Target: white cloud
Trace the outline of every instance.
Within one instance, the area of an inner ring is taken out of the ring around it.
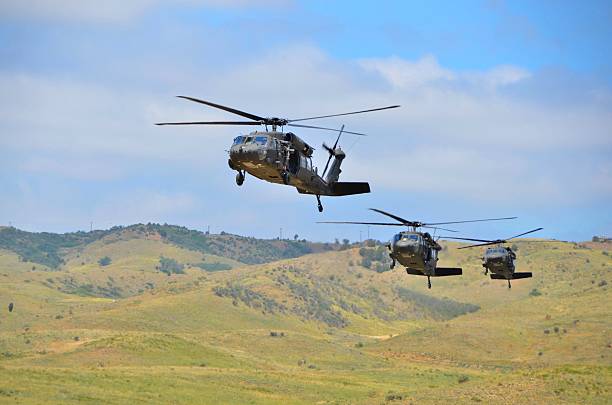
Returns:
[[[452,71],[442,68],[437,61],[431,54],[415,61],[411,61],[395,57],[380,59],[365,59],[361,61],[361,65],[367,70],[374,71],[378,73],[394,86],[398,88],[408,88],[426,85],[433,82],[444,81],[451,81],[457,77]]]
[[[612,119],[609,90],[577,89],[578,102],[569,97],[565,100],[552,99],[531,87],[541,79],[538,73],[511,66],[499,66],[488,70],[465,72],[442,67],[432,55],[415,60],[392,58],[346,61],[333,59],[313,45],[296,44],[282,49],[273,49],[254,60],[234,60],[221,70],[214,63],[167,57],[163,63],[151,64],[149,71],[160,80],[151,83],[152,88],[127,82],[103,84],[84,79],[69,79],[30,73],[0,73],[0,146],[22,162],[7,167],[17,178],[24,173],[44,179],[52,174],[59,178],[104,182],[109,197],[96,202],[78,221],[86,223],[92,217],[115,224],[141,221],[198,222],[202,215],[221,214],[239,206],[234,217],[223,222],[243,222],[244,208],[257,205],[265,226],[270,226],[268,218],[298,203],[300,207],[314,207],[313,200],[281,186],[260,184],[250,176],[243,188],[237,189],[224,152],[234,136],[245,129],[229,127],[156,127],[151,124],[161,121],[234,119],[233,115],[170,96],[184,92],[257,114],[295,118],[401,103],[402,109],[316,122],[321,125],[335,127],[343,123],[352,129],[371,134],[350,151],[344,165],[343,180],[370,181],[378,199],[414,194],[431,195],[451,201],[458,198],[479,206],[503,202],[519,206],[555,201],[555,205],[570,205],[612,198],[610,158],[605,152],[612,150]],[[326,157],[319,144],[334,135],[307,130],[295,131],[316,147],[316,163],[322,168]],[[159,173],[168,175],[145,188],[138,183]],[[158,72],[182,72],[180,90],[171,75],[154,75]],[[185,193],[159,193],[159,189],[169,184]],[[348,149],[356,139],[346,136],[341,143]],[[49,214],[60,221],[60,205]],[[326,199],[331,210],[342,203]],[[120,184],[121,190],[113,191],[113,182]],[[23,209],[17,202],[12,209]]]

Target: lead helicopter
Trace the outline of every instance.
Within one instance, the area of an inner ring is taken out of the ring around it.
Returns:
[[[320,196],[342,196],[366,193],[371,192],[368,182],[340,182],[341,165],[347,154],[338,145],[342,133],[363,136],[366,135],[358,132],[344,131],[344,125],[340,130],[331,128],[299,124],[295,122],[365,113],[397,108],[397,105],[344,113],[293,119],[260,116],[196,98],[184,96],[177,97],[226,111],[249,119],[251,121],[208,121],[186,122],[163,122],[155,125],[218,125],[265,126],[265,131],[254,131],[246,135],[237,136],[230,147],[228,164],[231,169],[237,171],[236,184],[240,187],[244,182],[246,173],[268,182],[293,186],[302,194],[315,195],[319,212],[324,211]],[[330,155],[323,171],[320,175],[312,163],[314,148],[292,132],[282,132],[285,126],[338,132],[338,136],[332,148],[323,143],[323,147]]]
[[[494,247],[487,248],[482,259],[483,261],[482,265],[485,269],[485,276],[490,272],[490,279],[506,279],[508,283],[508,288],[511,288],[511,280],[515,279],[532,278],[532,272],[515,272],[515,267],[516,253],[512,251],[511,247],[503,246],[511,240],[543,229],[544,228],[537,228],[532,230],[516,235],[506,239],[489,240],[469,238],[451,237],[444,236],[443,239],[450,239],[470,241],[482,243],[461,247],[457,249],[464,249],[484,246],[497,245]]]
[[[417,228],[427,228],[452,232],[457,231],[436,226],[438,225],[457,224],[464,223],[516,219],[516,217],[495,218],[457,221],[429,223],[417,221],[410,221],[390,213],[374,208],[369,209],[398,221],[394,223],[372,222],[330,221],[317,222],[331,224],[355,224],[389,226],[403,226],[408,227],[409,231],[402,231],[396,234],[388,245],[389,255],[392,261],[390,268],[394,268],[397,261],[406,268],[407,274],[412,275],[427,276],[428,288],[431,288],[431,277],[438,277],[462,275],[462,268],[449,268],[437,267],[438,253],[442,248],[428,232],[418,232]]]

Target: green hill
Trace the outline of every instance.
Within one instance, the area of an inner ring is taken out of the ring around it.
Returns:
[[[423,278],[407,276],[401,267],[387,272],[385,258],[373,244],[340,250],[334,245],[247,238],[231,235],[210,235],[166,225],[137,225],[78,235],[30,234],[10,228],[0,229],[0,305],[0,402],[33,403],[134,403],[433,403],[448,402],[523,403],[527,402],[600,403],[612,402],[611,321],[609,313],[612,244],[536,243],[519,239],[517,271],[533,271],[534,278],[515,282],[512,289],[483,275],[477,250],[457,250],[457,243],[444,243],[440,265],[462,265],[464,276],[435,279],[429,291]],[[5,309],[9,302],[15,303],[13,313]]]

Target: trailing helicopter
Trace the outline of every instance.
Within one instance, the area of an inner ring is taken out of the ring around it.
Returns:
[[[368,182],[340,182],[341,165],[347,154],[337,145],[342,133],[365,136],[365,134],[344,130],[344,125],[340,130],[331,128],[299,124],[295,122],[365,113],[397,108],[397,105],[351,112],[295,119],[289,119],[273,117],[263,117],[196,98],[184,96],[177,97],[226,111],[249,119],[251,121],[163,122],[155,125],[220,125],[265,126],[265,131],[254,131],[246,135],[237,136],[230,147],[228,164],[231,169],[237,171],[236,183],[239,187],[244,183],[246,172],[264,181],[294,186],[299,193],[315,195],[317,200],[319,213],[323,211],[320,196],[342,196],[366,193],[371,192]],[[330,155],[323,171],[320,175],[312,163],[314,148],[292,132],[282,132],[285,126],[338,132],[338,136],[332,148],[323,143],[323,147]]]
[[[371,210],[394,219],[399,222],[393,223],[368,222],[326,221],[318,223],[347,224],[356,224],[390,226],[403,226],[408,227],[409,231],[402,231],[396,234],[387,246],[390,252],[391,264],[391,270],[395,267],[396,261],[405,267],[407,274],[412,275],[427,276],[428,288],[431,288],[431,277],[437,277],[462,275],[462,268],[447,268],[437,267],[438,253],[442,248],[428,232],[419,232],[417,228],[427,228],[452,232],[457,231],[436,226],[439,225],[455,224],[464,223],[515,219],[516,217],[495,218],[459,221],[428,223],[417,221],[410,221],[390,213],[378,209],[370,208]]]
[[[450,237],[443,236],[444,239],[450,239],[470,241],[482,243],[461,247],[457,249],[464,249],[483,246],[497,245],[494,247],[487,248],[482,259],[483,261],[482,265],[485,269],[485,276],[490,272],[490,279],[506,279],[508,283],[508,288],[511,288],[511,280],[516,279],[529,278],[533,277],[531,272],[515,272],[515,266],[514,261],[516,258],[516,254],[510,247],[502,246],[512,239],[542,230],[544,228],[537,228],[511,237],[506,239],[488,240],[470,238]]]

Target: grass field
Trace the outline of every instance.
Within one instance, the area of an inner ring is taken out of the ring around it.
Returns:
[[[577,403],[612,403],[612,342],[609,283],[612,269],[611,244],[537,243],[518,241],[518,271],[533,271],[534,278],[516,281],[510,291],[503,282],[483,276],[478,251],[456,250],[457,244],[449,242],[441,253],[441,265],[462,265],[464,276],[435,279],[429,291],[423,278],[407,276],[401,268],[380,273],[361,266],[359,248],[319,253],[255,265],[182,247],[154,236],[122,233],[58,251],[64,263],[58,267],[23,261],[13,250],[0,250],[0,403],[299,403]],[[185,272],[168,275],[158,270],[161,256],[177,261]],[[206,271],[194,264],[208,262],[225,264],[232,270]],[[108,255],[112,263],[102,266],[98,261]],[[5,309],[10,301],[16,306],[11,314]]]

